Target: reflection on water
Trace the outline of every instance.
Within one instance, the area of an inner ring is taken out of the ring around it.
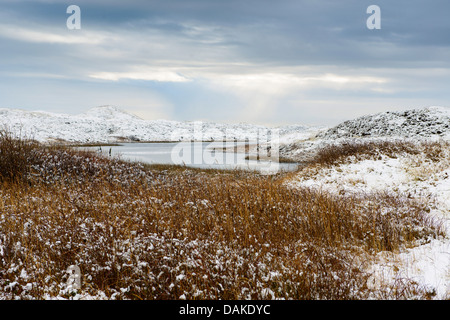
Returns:
[[[111,156],[119,156],[122,160],[137,161],[152,164],[177,164],[185,165],[189,167],[223,169],[246,169],[259,171],[262,173],[275,173],[279,171],[293,171],[299,166],[294,163],[279,163],[274,161],[258,160],[249,160],[247,152],[222,152],[221,148],[231,146],[231,150],[238,151],[237,147],[241,147],[239,150],[245,149],[245,142],[234,142],[230,143],[216,142],[171,142],[167,143],[123,143],[119,146],[91,147],[87,149],[94,149]]]

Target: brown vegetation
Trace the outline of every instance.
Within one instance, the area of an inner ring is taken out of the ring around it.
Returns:
[[[438,161],[442,158],[442,154],[445,148],[448,148],[449,142],[441,141],[419,141],[417,142],[401,140],[373,140],[350,139],[334,144],[329,144],[319,149],[315,157],[309,164],[329,165],[342,163],[353,158],[358,161],[369,158],[374,159],[381,158],[382,155],[392,157],[396,157],[401,154],[417,155],[421,153],[425,154],[427,158],[432,161]]]
[[[81,296],[126,299],[267,299],[275,298],[310,299],[422,298],[428,293],[411,283],[402,283],[402,289],[380,288],[375,291],[367,287],[368,274],[363,270],[371,255],[382,250],[394,251],[415,241],[436,236],[440,232],[436,223],[426,218],[426,206],[415,201],[384,194],[344,197],[306,189],[294,189],[283,186],[276,178],[238,171],[210,171],[168,166],[147,166],[108,159],[92,153],[42,147],[32,142],[14,139],[4,133],[0,140],[0,297],[28,299]],[[79,266],[82,273],[82,289],[77,291],[67,290],[64,284],[64,272],[71,265]]]

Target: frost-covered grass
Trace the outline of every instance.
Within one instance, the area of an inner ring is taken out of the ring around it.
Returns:
[[[379,252],[392,252],[438,237],[441,233],[439,224],[427,216],[429,209],[423,202],[385,193],[374,193],[363,195],[340,195],[308,187],[292,188],[285,185],[280,177],[262,176],[250,172],[201,170],[167,166],[148,166],[104,158],[96,154],[65,149],[47,148],[31,142],[9,139],[21,152],[15,153],[27,159],[26,165],[2,171],[0,194],[0,299],[51,299],[55,298],[124,299],[325,299],[429,298],[433,293],[409,280],[373,287],[372,274],[367,271],[372,260]],[[65,270],[72,265],[79,266],[82,276],[81,289],[73,290],[65,286]],[[6,157],[11,148],[0,148],[2,155]],[[2,174],[15,169],[15,174]]]

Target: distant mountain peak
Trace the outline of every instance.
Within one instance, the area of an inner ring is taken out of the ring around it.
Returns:
[[[113,119],[118,119],[122,118],[137,120],[142,120],[141,118],[135,115],[125,111],[116,106],[108,105],[103,105],[105,106],[100,106],[94,107],[90,109],[80,116],[84,116],[96,118],[101,118],[106,120]]]

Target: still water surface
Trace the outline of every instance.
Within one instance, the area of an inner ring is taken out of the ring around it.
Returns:
[[[167,143],[121,143],[120,146],[112,146],[92,147],[88,149],[95,149],[105,154],[115,157],[119,157],[124,160],[133,161],[137,161],[152,164],[177,164],[185,165],[189,167],[223,169],[243,169],[260,171],[262,173],[273,173],[276,171],[293,171],[299,166],[294,163],[277,163],[272,161],[254,160],[249,160],[245,158],[249,155],[244,152],[222,152],[217,149],[225,146],[224,142],[197,142],[193,143],[189,142],[169,142]],[[245,142],[233,142],[227,145],[229,147],[245,145]]]

